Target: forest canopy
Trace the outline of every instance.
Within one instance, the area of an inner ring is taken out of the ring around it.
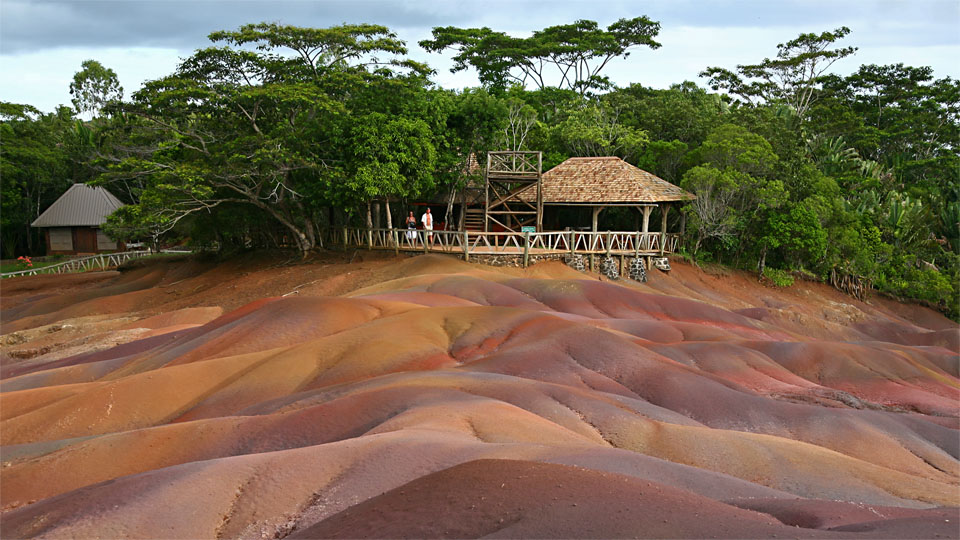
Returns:
[[[683,80],[666,89],[612,85],[603,70],[640,47],[657,50],[660,24],[643,16],[603,26],[587,20],[541,29],[524,39],[487,28],[438,27],[420,47],[452,55],[455,70],[476,69],[482,87],[458,90],[437,87],[430,67],[407,58],[407,44],[387,27],[364,24],[309,28],[262,23],[211,33],[209,46],[184,59],[172,74],[147,83],[126,98],[114,72],[93,59],[83,63],[70,86],[75,106],[46,113],[24,104],[0,103],[0,179],[3,258],[44,252],[30,223],[73,182],[105,185],[128,205],[109,218],[107,231],[117,239],[159,242],[177,238],[225,249],[275,245],[286,237],[303,253],[318,247],[318,231],[334,226],[381,223],[397,227],[405,203],[459,190],[470,180],[469,160],[496,149],[543,150],[545,169],[573,156],[616,155],[698,195],[684,210],[687,225],[684,249],[693,259],[755,270],[782,285],[801,274],[854,292],[871,287],[889,294],[926,301],[957,316],[960,239],[960,83],[920,65],[850,65],[857,49],[842,44],[849,27],[799,35],[750,65],[704,67],[705,86]],[[608,228],[621,227],[624,216],[612,211],[604,216]]]

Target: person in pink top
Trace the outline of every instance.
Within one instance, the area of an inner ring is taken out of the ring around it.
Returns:
[[[425,212],[421,218],[421,222],[425,231],[433,231],[433,217],[431,211],[428,206]],[[432,242],[432,233],[427,232],[427,241]]]

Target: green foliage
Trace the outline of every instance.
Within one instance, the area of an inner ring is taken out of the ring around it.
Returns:
[[[402,60],[379,61],[374,55],[406,52],[403,43],[385,27],[373,25],[343,25],[325,29],[311,29],[263,23],[210,34],[211,40],[228,44],[199,50],[182,62],[174,74],[145,85],[124,108],[127,116],[133,119],[122,127],[149,145],[120,148],[103,180],[145,179],[138,215],[128,214],[136,231],[148,226],[155,236],[171,230],[185,217],[212,212],[222,205],[246,204],[255,207],[263,216],[285,228],[302,251],[316,245],[314,215],[320,199],[347,206],[376,195],[414,195],[431,184],[436,155],[434,131],[444,124],[443,114],[425,96],[425,66]]]
[[[403,58],[407,46],[385,26],[363,24],[310,29],[263,22],[211,34],[212,46],[196,51],[167,76],[146,84],[125,103],[114,72],[88,60],[71,86],[77,110],[95,115],[92,121],[80,121],[65,107],[47,115],[28,106],[0,102],[0,227],[4,257],[42,250],[28,224],[72,182],[101,182],[130,204],[110,218],[105,229],[117,239],[157,242],[173,237],[228,249],[267,246],[314,247],[318,227],[355,222],[372,203],[444,198],[450,202],[477,174],[472,158],[483,165],[487,151],[509,149],[542,150],[544,171],[572,156],[619,156],[698,195],[681,209],[687,225],[686,251],[697,258],[759,270],[777,286],[788,286],[795,271],[810,272],[859,297],[869,288],[936,304],[956,318],[960,286],[960,82],[935,76],[930,67],[864,65],[848,76],[826,75],[826,69],[855,50],[838,45],[850,29],[804,34],[778,46],[776,58],[730,68],[708,68],[704,73],[716,94],[687,81],[662,90],[636,84],[614,89],[603,74],[609,63],[640,46],[657,48],[658,23],[639,16],[602,28],[590,20],[551,27],[521,38],[484,28],[438,28],[421,45],[432,52],[453,50],[454,70],[477,69],[483,88],[450,91],[432,85],[429,67]],[[609,211],[603,220],[620,227],[633,225],[630,211]]]
[[[635,84],[625,88],[615,90],[603,96],[603,101],[620,112],[620,122],[625,125],[638,128],[648,132],[656,139],[666,141],[677,140],[692,146],[697,146],[703,143],[707,136],[729,114],[729,108],[724,97],[718,94],[711,94],[700,88],[690,81],[671,86],[668,90],[655,90]]]
[[[794,282],[794,278],[788,271],[772,268],[768,268],[763,273],[764,277],[768,278],[773,285],[779,288],[784,288],[792,286]]]
[[[123,91],[116,74],[113,70],[105,67],[96,60],[86,60],[81,64],[82,69],[74,75],[73,81],[70,85],[70,92],[73,105],[78,113],[92,112],[96,116],[108,103],[120,101],[123,96]]]
[[[30,223],[62,194],[70,185],[71,160],[69,134],[73,119],[65,107],[52,114],[42,114],[36,109],[28,105],[0,102],[0,234],[3,258],[12,258],[18,255],[43,254],[36,230],[30,229]]]
[[[596,105],[592,105],[574,112],[566,119],[555,127],[555,132],[564,149],[572,156],[617,156],[632,162],[643,150],[649,139],[645,131],[619,124],[617,112]]]
[[[800,119],[806,118],[808,110],[818,96],[825,72],[838,60],[854,54],[857,47],[828,48],[850,33],[850,28],[841,27],[834,30],[820,33],[805,33],[790,41],[777,45],[778,52],[775,59],[765,59],[758,64],[737,66],[737,74],[724,68],[711,67],[702,72],[700,76],[709,77],[711,86],[715,90],[722,89],[751,103],[758,99],[767,103],[784,103],[790,105]]]
[[[436,166],[437,152],[433,145],[430,127],[423,120],[407,118],[393,118],[381,113],[372,113],[366,117],[358,118],[350,133],[350,145],[354,155],[350,162],[345,185],[357,198],[357,202],[386,197],[414,197],[433,188],[433,172]]]
[[[602,30],[595,21],[579,20],[571,24],[552,26],[535,32],[529,38],[518,38],[486,28],[435,27],[432,32],[433,39],[420,41],[420,46],[431,52],[438,52],[449,48],[455,51],[453,72],[465,70],[469,66],[475,69],[483,86],[499,92],[505,91],[511,84],[528,85],[541,89],[549,87],[550,74],[546,70],[553,66],[559,79],[557,87],[574,91],[582,96],[592,91],[606,89],[611,86],[608,78],[600,74],[612,59],[629,56],[630,47],[642,45],[655,49],[661,45],[653,39],[659,34],[660,24],[643,16],[630,19],[620,19]]]
[[[817,215],[811,208],[809,202],[794,205],[786,212],[774,212],[764,227],[765,233],[760,241],[780,261],[784,261],[790,268],[802,268],[805,264],[809,267],[820,265],[826,255],[827,245],[827,232],[822,226]]]
[[[957,307],[948,305],[956,296],[956,283],[938,269],[925,265],[918,266],[912,263],[910,256],[896,256],[878,277],[877,282],[877,288],[903,298],[911,298],[926,301],[952,310],[955,316]]]
[[[771,144],[762,137],[742,127],[732,124],[723,124],[712,131],[700,149],[700,154],[703,161],[719,169],[733,169],[754,176],[762,176],[769,175],[779,158],[772,148]]]

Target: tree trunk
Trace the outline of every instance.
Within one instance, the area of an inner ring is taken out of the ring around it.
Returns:
[[[367,201],[366,206],[366,228],[370,230],[373,226],[372,217],[372,205],[370,201]]]
[[[304,256],[315,247],[315,235],[313,228],[312,221],[304,214],[305,218],[306,227],[302,229],[292,220],[287,218],[272,205],[266,204],[260,201],[257,201],[252,203],[266,212],[292,232],[297,243],[298,249]]]
[[[449,196],[444,219],[445,229],[447,230],[451,230],[450,224],[452,220],[452,210],[455,196],[457,192],[456,189],[451,188]]]
[[[390,201],[388,197],[384,202],[385,212],[386,224],[386,228],[391,229],[393,228],[392,214],[391,212]]]
[[[381,229],[381,219],[380,204],[381,203],[377,202],[373,204],[373,228],[377,229]]]

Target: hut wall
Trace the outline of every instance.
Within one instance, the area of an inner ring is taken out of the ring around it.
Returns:
[[[48,240],[48,251],[52,253],[70,253],[74,252],[73,231],[71,227],[54,227],[46,229]]]

